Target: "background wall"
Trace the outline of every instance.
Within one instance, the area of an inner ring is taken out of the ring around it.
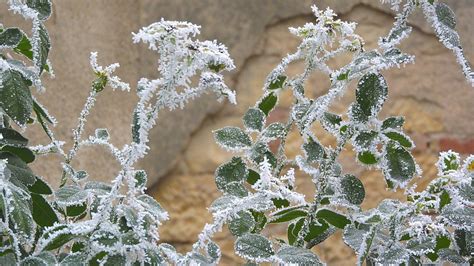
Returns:
[[[58,0],[53,3],[54,12],[47,25],[52,39],[51,59],[56,78],[46,80],[47,92],[37,96],[60,122],[55,131],[59,139],[70,140],[73,127],[87,95],[93,76],[88,60],[90,51],[98,51],[100,64],[120,63],[122,67],[117,71],[122,79],[133,85],[142,77],[156,77],[156,56],[143,45],[132,45],[130,33],[162,18],[170,20],[185,20],[202,25],[200,39],[216,39],[228,46],[238,68],[227,76],[228,84],[237,91],[238,106],[217,103],[213,95],[206,96],[192,103],[184,111],[164,112],[152,134],[151,153],[140,165],[149,172],[150,191],[171,214],[171,220],[161,231],[163,240],[174,244],[183,251],[188,249],[205,223],[211,220],[206,208],[218,196],[213,179],[214,169],[232,156],[214,143],[211,131],[227,125],[241,126],[241,116],[261,95],[264,78],[283,56],[294,50],[299,42],[286,30],[290,26],[299,26],[315,19],[311,15],[310,5],[315,2],[321,9],[329,5],[345,20],[355,21],[359,24],[357,32],[364,37],[369,48],[375,47],[378,37],[387,33],[393,21],[391,11],[376,0],[297,1],[245,0],[234,1],[216,0],[189,1],[181,0]],[[404,50],[416,56],[416,65],[384,73],[389,85],[390,98],[384,108],[383,115],[400,114],[406,115],[405,129],[417,143],[415,155],[424,171],[425,179],[419,181],[424,185],[437,173],[433,167],[440,150],[452,149],[465,154],[474,153],[474,89],[467,84],[452,54],[440,45],[421,14],[417,13],[412,21],[413,35],[401,45]],[[96,107],[91,114],[85,136],[92,134],[95,128],[106,127],[110,129],[112,141],[120,146],[130,141],[130,114],[137,99],[134,92],[130,93],[106,90],[99,97]],[[352,152],[345,152],[342,157],[346,171],[356,173],[366,185],[367,196],[363,208],[374,207],[384,197],[403,198],[401,194],[384,190],[384,183],[379,173],[360,168],[355,162]],[[458,16],[458,26],[467,58],[474,62],[474,5],[471,0],[446,0]],[[117,170],[117,166],[108,154],[98,149],[82,151],[75,163],[76,168],[88,170],[94,179],[109,180]],[[353,252],[340,241],[340,236],[335,235],[316,250],[330,264],[353,264]],[[58,158],[50,157],[48,163],[33,166],[40,173],[56,184],[59,179]],[[21,25],[28,32],[31,27],[20,18],[9,13],[5,1],[0,1],[0,22],[6,26]],[[224,251],[223,265],[239,262],[232,254],[233,246],[228,233],[218,235]],[[327,91],[327,79],[323,76],[314,75],[308,88],[315,97]],[[284,118],[290,104],[289,98],[282,100],[270,119],[276,121]],[[24,133],[35,143],[46,143],[47,139],[38,127]],[[297,154],[301,142],[295,134],[290,136],[287,153],[290,157]],[[298,180],[300,190],[309,194],[312,187],[308,178],[301,176]],[[341,104],[334,106],[335,110],[344,111],[351,99],[351,95],[343,98]],[[275,227],[271,229],[275,233],[284,235],[284,228]],[[297,65],[289,70],[295,74],[302,67]],[[331,143],[331,139],[321,136],[324,143]]]

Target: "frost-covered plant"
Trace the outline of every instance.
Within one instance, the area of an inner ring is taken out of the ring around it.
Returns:
[[[224,194],[209,207],[214,220],[204,227],[191,251],[181,255],[170,245],[159,241],[158,229],[169,216],[156,200],[144,193],[147,179],[145,171],[135,168],[136,162],[147,154],[148,133],[155,124],[161,109],[183,108],[187,102],[210,90],[235,104],[235,94],[225,85],[221,72],[235,68],[226,47],[216,42],[195,40],[200,27],[186,22],[160,21],[142,29],[132,37],[135,42],[143,42],[159,54],[159,78],[151,80],[142,77],[137,86],[138,102],[132,116],[132,142],[120,148],[112,144],[107,129],[96,129],[94,136],[82,137],[86,119],[97,98],[106,87],[128,91],[130,86],[113,74],[118,64],[102,67],[97,63],[97,53],[91,53],[91,66],[95,74],[88,97],[74,130],[72,148],[67,152],[63,147],[64,142],[56,139],[49,125],[57,122],[31,94],[30,86],[42,92],[41,74],[46,71],[52,74],[52,68],[47,58],[50,48],[49,36],[43,23],[51,15],[51,3],[47,0],[9,0],[10,9],[33,22],[32,33],[30,37],[18,28],[0,28],[0,225],[1,229],[0,264],[13,265],[97,265],[159,265],[163,264],[196,265],[218,264],[221,256],[220,248],[211,238],[226,225],[235,237],[235,253],[251,263],[269,262],[279,264],[315,265],[323,264],[311,249],[339,230],[343,230],[344,242],[357,252],[358,264],[416,264],[447,261],[462,264],[472,264],[474,206],[473,199],[474,155],[463,159],[453,151],[442,152],[437,165],[439,174],[424,191],[417,192],[412,178],[422,174],[410,152],[415,145],[402,129],[404,118],[398,116],[379,119],[378,114],[387,98],[388,87],[380,71],[414,62],[414,57],[400,51],[396,46],[412,32],[407,20],[416,9],[421,8],[442,43],[455,54],[469,83],[474,84],[474,75],[462,51],[453,12],[447,5],[433,0],[387,0],[398,13],[394,26],[387,36],[380,39],[378,49],[367,51],[362,38],[353,32],[357,24],[340,21],[330,9],[322,11],[313,6],[316,22],[289,30],[302,40],[297,51],[285,57],[267,78],[261,99],[243,117],[244,128],[226,127],[214,132],[217,143],[237,155],[216,170],[216,186]],[[357,177],[345,172],[338,159],[344,149],[353,149],[357,155],[356,160],[368,167],[381,170],[390,189],[405,189],[406,202],[386,199],[375,209],[362,210],[360,206],[365,196],[363,184]],[[105,146],[122,167],[110,184],[90,180],[88,173],[71,165],[79,149],[91,145]],[[34,174],[28,166],[36,157],[54,152],[63,158],[59,189],[53,190],[44,179]],[[329,75],[330,85],[327,93],[312,100],[305,95],[304,83],[315,70]],[[265,123],[284,90],[292,90],[294,100],[288,120],[283,122]],[[46,145],[28,146],[28,141],[15,128],[25,128],[28,123],[39,123],[52,142]],[[356,98],[345,114],[333,114],[328,108],[357,80]],[[311,200],[296,191],[295,170],[302,170],[315,184],[315,196]],[[285,143],[291,130],[296,130],[304,141],[301,154],[292,159],[285,156]],[[317,123],[337,140],[335,146],[323,146],[313,131]],[[287,225],[287,239],[281,239],[262,233],[265,228],[278,223]],[[353,56],[351,62],[338,69],[330,69],[329,60],[347,52]],[[304,62],[304,72],[295,76],[287,76],[286,69],[293,62]],[[269,144],[278,145],[277,151],[272,153]],[[193,86],[193,77],[200,80]]]

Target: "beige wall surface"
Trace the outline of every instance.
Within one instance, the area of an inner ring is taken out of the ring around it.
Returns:
[[[163,113],[151,135],[151,152],[139,165],[148,171],[150,190],[170,213],[171,219],[161,230],[163,240],[177,245],[180,250],[187,250],[204,224],[211,220],[206,208],[218,196],[213,179],[213,174],[216,167],[233,155],[222,150],[214,143],[211,131],[227,125],[241,126],[241,116],[261,95],[264,78],[282,57],[294,50],[299,42],[286,30],[290,26],[298,26],[314,20],[309,6],[314,3],[323,8],[329,5],[345,20],[358,22],[358,33],[364,37],[368,47],[375,47],[378,37],[387,33],[393,21],[392,11],[375,0],[294,1],[272,0],[205,0],[201,1],[175,0],[53,0],[54,13],[47,23],[53,47],[50,58],[55,71],[55,79],[46,78],[47,91],[37,96],[60,122],[55,131],[59,139],[70,141],[72,128],[76,125],[78,115],[87,96],[93,74],[89,66],[89,52],[98,50],[100,64],[119,62],[122,66],[117,72],[123,80],[134,86],[140,77],[156,77],[156,56],[143,45],[132,45],[131,32],[162,18],[170,20],[187,20],[202,26],[200,39],[216,39],[228,46],[238,68],[226,77],[229,85],[237,91],[238,106],[217,103],[213,95],[200,98],[181,111]],[[417,13],[411,22],[414,28],[412,36],[402,44],[403,50],[416,56],[416,63],[403,69],[394,69],[384,73],[389,85],[390,97],[384,108],[383,115],[404,114],[406,118],[405,130],[416,142],[415,156],[423,169],[425,178],[419,182],[425,183],[437,173],[433,167],[440,150],[453,149],[465,154],[474,153],[474,89],[467,84],[452,54],[439,43],[421,14]],[[91,113],[85,135],[93,134],[95,128],[108,128],[113,142],[120,146],[130,141],[131,112],[137,100],[133,88],[131,93],[107,90],[100,94],[96,107]],[[365,184],[368,195],[363,204],[364,208],[374,207],[384,197],[402,198],[403,194],[386,191],[380,173],[362,168],[355,163],[352,152],[348,151],[341,157],[346,171],[356,173]],[[474,2],[470,0],[446,0],[458,16],[458,28],[468,60],[474,61]],[[74,164],[77,168],[87,169],[93,179],[110,180],[118,168],[112,158],[100,149],[82,151]],[[353,264],[353,252],[341,242],[340,236],[336,234],[315,250],[330,265]],[[56,184],[59,178],[58,158],[52,156],[34,165],[36,171]],[[20,18],[9,13],[5,2],[0,1],[0,22],[7,26],[21,25],[27,32],[31,26]],[[232,255],[233,246],[230,235],[225,231],[217,237],[223,246],[224,264],[233,264],[241,262]],[[325,76],[315,75],[311,78],[310,93],[315,97],[327,91]],[[284,117],[291,102],[283,98],[272,116],[275,121]],[[35,143],[46,143],[47,139],[38,127],[24,133]],[[296,136],[290,136],[287,153],[289,157],[297,155],[301,140]],[[311,185],[308,177],[300,176],[297,182],[301,191],[311,194]],[[352,98],[348,96],[342,98],[336,110],[343,111]],[[271,228],[274,234],[284,234],[284,228]],[[289,70],[294,75],[301,67],[296,65]]]

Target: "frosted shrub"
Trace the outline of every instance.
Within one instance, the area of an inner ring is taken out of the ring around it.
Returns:
[[[225,46],[215,42],[196,40],[200,27],[186,22],[160,21],[133,33],[133,41],[147,43],[159,56],[159,79],[141,79],[135,88],[139,99],[132,116],[132,143],[118,147],[109,141],[109,131],[100,128],[91,136],[83,136],[86,119],[98,96],[107,87],[128,91],[131,87],[113,74],[118,65],[99,66],[97,53],[91,53],[90,61],[95,77],[73,133],[72,148],[67,152],[63,147],[64,142],[55,138],[51,126],[57,122],[31,94],[31,87],[43,92],[41,77],[44,72],[53,73],[48,57],[50,42],[44,23],[51,14],[51,3],[47,0],[10,0],[10,10],[33,22],[30,37],[18,28],[0,28],[0,230],[0,265],[86,265],[158,265],[162,264],[197,265],[218,264],[221,254],[219,246],[211,239],[226,226],[235,238],[235,252],[250,264],[266,262],[277,264],[316,265],[323,264],[311,249],[338,231],[342,230],[344,242],[356,252],[358,263],[414,265],[448,262],[459,264],[472,264],[474,207],[474,155],[464,158],[452,151],[442,152],[437,163],[438,175],[423,191],[415,191],[416,183],[411,179],[422,174],[411,153],[415,145],[403,130],[404,118],[400,116],[381,118],[379,113],[387,99],[388,85],[380,71],[413,63],[415,58],[396,47],[412,32],[407,20],[416,9],[421,9],[443,45],[453,51],[468,82],[474,86],[474,74],[463,54],[453,12],[447,5],[434,0],[386,0],[398,13],[393,27],[386,37],[380,38],[377,49],[366,51],[362,37],[354,33],[356,23],[340,21],[331,9],[321,10],[313,6],[316,22],[289,30],[302,40],[296,51],[285,57],[267,77],[262,96],[243,116],[243,127],[225,127],[214,132],[217,143],[236,155],[218,167],[215,173],[216,186],[223,194],[209,207],[214,219],[204,227],[191,251],[182,255],[170,245],[161,241],[157,230],[169,216],[156,200],[144,193],[147,180],[146,172],[135,168],[136,162],[145,156],[148,150],[149,132],[156,123],[160,110],[182,108],[191,100],[211,91],[235,104],[235,93],[224,84],[222,72],[235,68]],[[353,149],[357,154],[355,160],[366,167],[381,170],[389,189],[404,189],[407,201],[385,199],[374,209],[362,210],[360,206],[365,196],[364,186],[358,177],[345,171],[337,158],[344,149]],[[104,146],[115,158],[122,168],[109,184],[90,180],[87,172],[70,165],[79,149],[91,145]],[[27,165],[39,157],[53,152],[63,158],[60,186],[55,190],[41,177],[34,174]],[[294,101],[287,121],[267,123],[266,119],[285,90],[292,90]],[[305,95],[305,82],[314,71],[321,71],[330,78],[330,86],[325,94],[313,99]],[[29,146],[28,141],[19,132],[31,123],[40,123],[51,142],[45,145]],[[356,83],[355,100],[343,115],[330,112],[331,104],[345,94],[350,83]],[[315,184],[315,196],[311,199],[295,191],[295,173],[298,169]],[[285,157],[285,143],[290,130],[296,130],[304,141],[299,155],[294,158]],[[323,146],[314,133],[316,123],[336,138],[336,146]],[[288,236],[282,240],[262,231],[273,224],[285,224]],[[338,69],[332,69],[327,61],[342,54],[352,54],[352,61]],[[304,62],[303,73],[290,77],[285,70],[293,62]],[[270,143],[278,145],[276,153],[269,150]],[[197,77],[196,87],[190,81]]]

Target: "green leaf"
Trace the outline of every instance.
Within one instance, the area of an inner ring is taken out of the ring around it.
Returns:
[[[249,173],[248,174],[247,181],[250,185],[254,185],[260,178],[260,175],[255,171],[251,169],[248,169]]]
[[[451,241],[449,238],[449,237],[442,235],[436,237],[436,245],[434,249],[434,252],[427,253],[426,255],[431,261],[435,262],[438,258],[439,257],[437,253],[440,249],[447,248],[449,248],[451,243]]]
[[[28,144],[28,140],[19,133],[13,129],[5,128],[0,128],[0,133],[2,137],[1,139],[0,137],[0,145],[7,145],[19,147],[23,147],[27,145]]]
[[[264,212],[257,212],[259,211],[250,210],[252,214],[255,221],[255,226],[253,231],[251,232],[254,233],[258,233],[266,226],[267,222],[267,218]]]
[[[324,126],[331,129],[338,129],[342,121],[342,117],[339,115],[328,112],[325,112],[323,118],[322,122]]]
[[[147,173],[143,170],[138,170],[135,174],[135,180],[134,178],[135,184],[133,185],[137,188],[144,188],[146,186],[147,180]]]
[[[466,229],[456,229],[454,233],[454,238],[456,243],[459,248],[460,255],[465,256],[469,256],[474,248],[474,240],[473,233],[470,231]]]
[[[114,247],[119,241],[120,240],[118,236],[111,232],[103,230],[99,230],[99,231],[94,232],[91,237],[91,241],[95,242],[97,244],[102,247],[109,248]]]
[[[452,29],[455,29],[456,25],[456,21],[454,12],[451,9],[447,4],[443,3],[438,3],[435,5],[435,9],[436,15],[440,23]]]
[[[243,123],[246,128],[247,129],[253,131],[260,131],[262,130],[265,123],[265,114],[262,110],[255,108],[249,108],[245,115],[243,117]]]
[[[271,242],[263,236],[256,234],[252,234],[248,233],[238,238],[235,243],[235,250],[238,255],[246,259],[252,260],[256,260],[264,258],[268,258],[274,255],[274,253]]]
[[[252,143],[250,138],[244,131],[237,127],[224,127],[224,128],[214,131],[214,136],[218,144],[223,147],[230,150],[238,150],[250,147]]]
[[[342,193],[345,199],[351,203],[355,205],[360,205],[363,201],[365,197],[365,191],[364,187],[362,183],[359,179],[352,175],[347,174],[343,177],[340,182]]]
[[[24,34],[23,33],[20,29],[16,28],[9,28],[2,31],[0,29],[0,46],[13,48],[19,44]]]
[[[12,69],[4,69],[0,74],[1,77],[0,82],[0,106],[7,114],[11,118],[19,125],[21,126],[25,125],[29,118],[32,111],[33,101],[29,88],[28,80],[26,80],[20,72]]]
[[[42,23],[40,23],[39,30],[39,41],[38,45],[39,49],[37,54],[34,54],[35,57],[37,57],[37,67],[39,67],[40,71],[40,73],[44,70],[47,63],[48,56],[51,45],[50,42],[50,38],[48,33],[46,29]],[[37,2],[42,1],[40,2],[45,2],[45,0],[31,0]]]
[[[345,72],[338,75],[337,78],[338,81],[347,80],[349,76],[349,70]]]
[[[440,210],[442,210],[444,206],[445,206],[450,203],[451,203],[451,198],[449,194],[446,190],[443,190],[440,196],[439,207]]]
[[[215,261],[220,258],[221,254],[221,251],[218,245],[215,243],[211,241],[207,243],[207,246],[206,251],[209,257],[213,259],[213,261]]]
[[[290,211],[286,210],[273,214],[272,219],[271,217],[270,223],[281,223],[291,221],[296,219],[300,217],[304,217],[308,214],[307,213],[305,210],[297,209],[291,209]]]
[[[264,112],[266,116],[267,115],[268,115],[270,111],[274,108],[276,104],[278,99],[276,95],[273,93],[268,93],[258,104],[258,108]]]
[[[55,193],[56,198],[56,202],[61,205],[68,206],[76,205],[82,203],[86,200],[87,196],[87,192],[81,189],[80,187],[72,185],[68,185],[58,189]]]
[[[87,204],[85,203],[81,203],[83,204],[78,204],[70,205],[66,207],[66,215],[69,217],[75,217],[83,215],[87,208]]]
[[[416,172],[416,168],[414,160],[411,154],[402,147],[396,143],[391,141],[386,146],[384,158],[386,162],[386,168],[384,171],[385,177],[392,182],[404,184],[410,180],[414,176]]]
[[[317,219],[317,223],[315,222],[311,222],[309,225],[307,234],[306,234],[304,239],[309,242],[313,239],[314,239],[325,233],[330,227],[328,223],[327,223],[322,219]]]
[[[284,138],[286,134],[285,124],[284,126],[282,123],[276,122],[267,126],[262,133],[262,137],[267,141]]]
[[[400,116],[392,116],[394,117],[389,117],[385,119],[382,123],[381,129],[383,130],[390,129],[400,129],[403,125],[405,121],[404,117]]]
[[[50,0],[27,0],[26,3],[29,8],[34,9],[37,13],[38,11],[38,17],[40,20],[44,20],[48,19],[51,14],[51,4]]]
[[[30,163],[34,161],[35,160],[35,156],[34,154],[29,148],[25,147],[5,146],[4,146],[0,148],[0,151],[5,152],[7,152],[15,155],[19,158],[24,162],[26,163]]]
[[[232,182],[243,182],[248,175],[248,170],[242,158],[238,157],[233,157],[230,162],[223,164],[217,168],[215,174],[215,178],[216,184],[218,189],[222,191],[226,191],[226,185]]]
[[[286,82],[287,77],[283,75],[280,75],[274,80],[270,83],[267,89],[270,90],[274,90],[279,89],[283,87],[285,80]]]
[[[400,132],[394,131],[388,131],[383,133],[390,139],[397,142],[402,146],[407,148],[411,148],[414,146],[412,141],[409,137],[404,134]]]
[[[293,223],[289,224],[287,232],[288,243],[291,245],[293,245],[297,239],[298,237],[298,235],[302,228],[305,220],[305,218],[302,218],[297,221]]]
[[[343,239],[345,243],[353,249],[356,253],[358,257],[358,265],[362,265],[369,253],[375,236],[376,231],[375,228],[368,228],[365,226],[361,228],[356,228],[356,226],[351,224],[344,229]]]
[[[457,229],[468,228],[472,225],[472,221],[474,221],[474,209],[467,207],[461,206],[454,204],[447,204],[443,209],[441,214],[446,220],[449,224]]]
[[[355,145],[360,149],[370,149],[373,144],[375,140],[378,136],[378,132],[374,131],[362,131],[355,137],[354,141],[354,145]]]
[[[32,215],[35,222],[39,225],[43,227],[52,226],[54,223],[59,222],[58,218],[56,214],[50,204],[45,200],[43,196],[39,195],[40,194],[31,193],[32,203]]]
[[[33,55],[31,43],[27,36],[25,35],[23,35],[23,36],[19,43],[14,49],[15,52],[19,54],[21,54],[25,56],[29,59],[31,60],[33,59]]]
[[[28,167],[26,163],[16,156],[10,153],[6,152],[0,152],[0,159],[8,159],[7,168],[10,171],[11,175],[10,181],[17,186],[19,181],[22,185],[27,187],[33,185],[35,182],[35,178],[36,178],[32,172],[32,170]]]
[[[19,265],[22,266],[48,266],[48,263],[42,259],[37,257],[27,257],[21,261]]]
[[[44,233],[41,239],[44,245],[43,246],[43,250],[53,250],[58,248],[62,246],[66,243],[75,238],[76,236],[70,232],[68,225],[61,224],[51,227],[49,227]]]
[[[316,213],[316,217],[323,219],[335,227],[343,229],[345,226],[351,223],[350,220],[345,217],[345,216],[327,209],[321,209]]]
[[[235,236],[241,236],[252,231],[254,228],[256,223],[251,212],[247,211],[239,211],[236,217],[231,220],[230,221],[228,225],[229,231]]]
[[[15,225],[16,231],[26,238],[24,239],[29,239],[34,236],[34,223],[30,208],[30,202],[28,198],[25,199],[26,196],[24,192],[23,192],[18,189],[16,189],[12,186],[10,188],[11,198],[7,199],[8,204],[12,207],[10,211],[10,219],[13,223]]]
[[[272,201],[274,205],[277,209],[282,208],[288,207],[290,204],[290,203],[287,199],[281,198],[273,198]]]
[[[323,146],[316,140],[315,141],[312,137],[308,137],[306,141],[303,145],[303,149],[307,158],[308,162],[318,162],[324,158],[325,156],[325,150]]]
[[[377,163],[377,158],[372,152],[368,151],[365,151],[358,153],[358,160],[364,164],[369,165],[371,165]]]
[[[167,216],[166,212],[156,200],[152,197],[148,195],[144,194],[139,196],[138,195],[137,199],[141,205],[145,208],[145,210],[151,214],[152,214],[155,219],[161,220],[165,214]]]
[[[249,156],[251,160],[255,162],[257,164],[259,164],[264,161],[265,157],[274,168],[276,165],[277,160],[273,153],[270,150],[268,144],[262,141],[259,141],[254,144],[255,145],[251,148]]]
[[[388,93],[388,88],[385,80],[380,73],[370,73],[363,76],[360,80],[357,87],[356,94],[356,103],[351,107],[352,116],[356,121],[361,122],[366,122],[372,117],[376,116],[380,110],[387,97]]]
[[[307,249],[297,247],[289,246],[282,246],[276,255],[279,259],[283,261],[284,264],[293,265],[324,265],[320,261],[317,255]]]

